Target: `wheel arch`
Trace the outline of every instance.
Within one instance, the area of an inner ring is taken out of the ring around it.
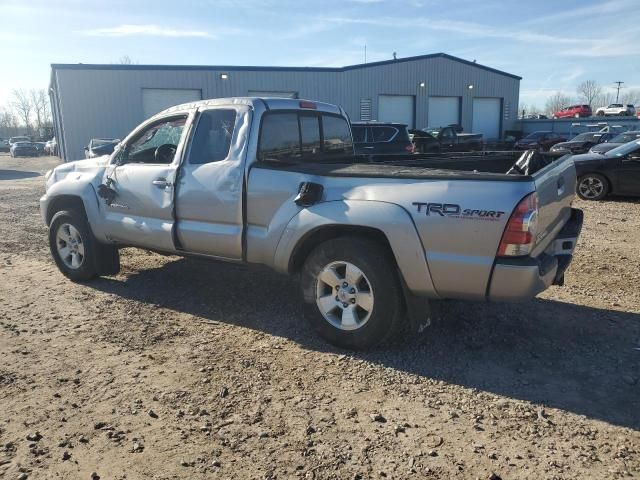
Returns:
[[[294,247],[288,265],[288,271],[291,275],[299,273],[306,259],[309,255],[317,246],[326,241],[337,238],[347,236],[359,236],[374,241],[386,250],[392,260],[397,268],[397,262],[387,236],[380,230],[373,227],[354,225],[327,224],[317,227],[307,232],[297,243]]]
[[[47,208],[45,221],[47,226],[50,225],[53,216],[59,211],[72,209],[80,211],[87,220],[87,215],[83,200],[79,195],[65,194],[64,195],[60,195],[51,200]]]
[[[290,220],[279,241],[274,256],[273,265],[276,270],[289,274],[297,272],[308,254],[318,245],[324,241],[346,235],[359,235],[377,242],[390,252],[403,280],[410,291],[417,295],[438,298],[427,263],[424,247],[410,214],[402,207],[392,203],[362,200],[323,202],[301,211]]]

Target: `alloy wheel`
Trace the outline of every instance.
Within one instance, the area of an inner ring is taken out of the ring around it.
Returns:
[[[355,330],[364,326],[370,318],[374,304],[374,296],[371,284],[365,274],[357,266],[345,261],[335,261],[324,267],[317,276],[316,289],[316,304],[323,317],[333,326],[341,330]]]
[[[56,233],[56,245],[58,254],[63,263],[69,268],[74,270],[81,267],[85,258],[85,252],[84,243],[80,231],[75,227],[68,223],[62,223],[59,227]]]

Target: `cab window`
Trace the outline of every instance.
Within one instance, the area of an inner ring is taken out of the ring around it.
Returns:
[[[236,115],[236,111],[232,109],[215,109],[203,111],[200,115],[192,141],[189,159],[189,164],[204,164],[224,160],[228,156],[235,127]]]
[[[172,163],[183,132],[187,117],[183,116],[178,118],[164,119],[151,125],[146,128],[131,141],[129,141],[118,163],[137,163],[160,164],[168,164]]]
[[[342,117],[329,115],[322,115],[323,154],[335,156],[353,154],[353,145],[350,128],[346,120]]]

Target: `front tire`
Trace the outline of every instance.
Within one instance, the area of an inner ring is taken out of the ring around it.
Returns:
[[[88,281],[100,275],[117,274],[120,268],[119,252],[116,247],[100,243],[94,238],[84,214],[80,211],[71,209],[57,212],[53,217],[49,226],[49,245],[52,256],[61,273],[73,281],[78,282]]]
[[[591,200],[595,201],[603,199],[609,193],[609,183],[605,177],[601,175],[592,173],[581,176],[578,180],[576,192],[581,199],[586,200]]]
[[[402,294],[396,267],[388,252],[377,243],[363,238],[350,236],[326,241],[314,249],[303,266],[301,280],[305,304],[305,317],[324,339],[337,346],[350,349],[363,350],[374,347],[390,337],[399,330],[403,312]]]

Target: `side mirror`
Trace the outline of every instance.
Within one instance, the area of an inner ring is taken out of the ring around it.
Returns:
[[[89,150],[88,146],[85,146],[84,149],[84,151],[89,151]]]

